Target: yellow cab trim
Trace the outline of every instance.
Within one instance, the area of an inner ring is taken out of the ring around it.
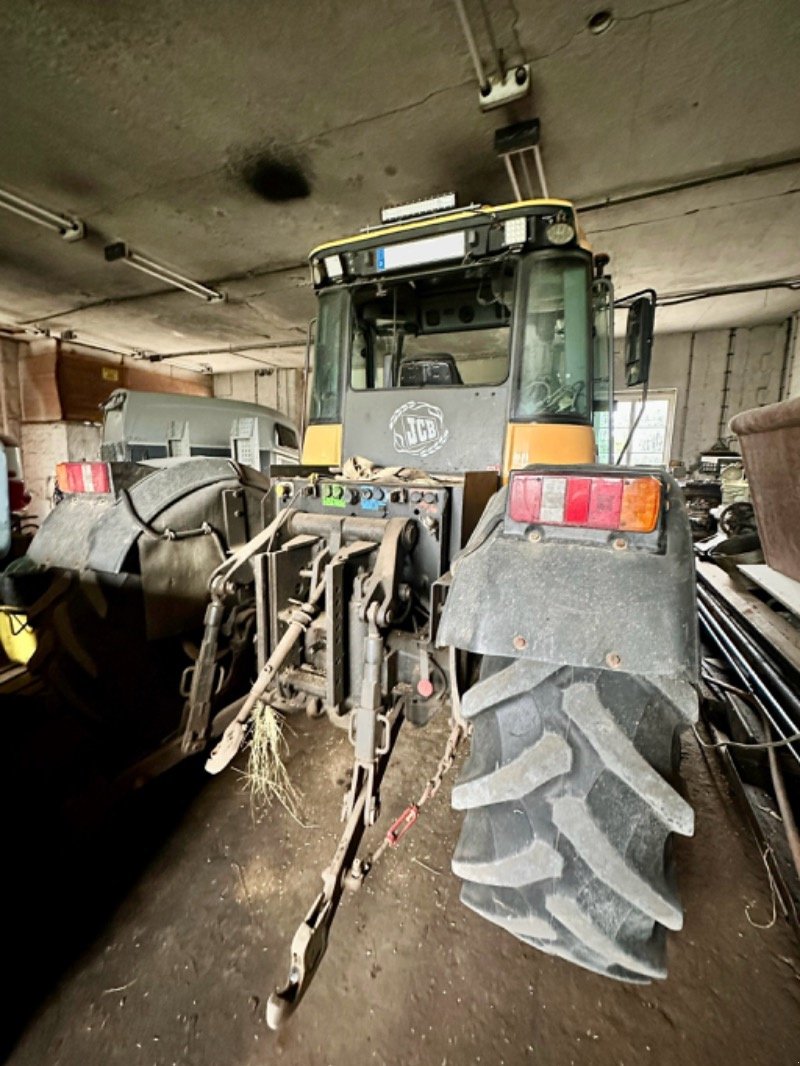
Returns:
[[[312,424],[307,427],[304,437],[301,462],[306,465],[340,466],[342,459],[342,424]]]
[[[510,423],[507,428],[503,469],[504,481],[508,476],[509,472],[535,463],[561,465],[591,464],[595,462],[596,452],[594,432],[591,426],[550,423],[524,424],[520,423]]]
[[[533,199],[495,206],[481,205],[468,210],[458,210],[445,214],[430,216],[422,220],[414,220],[387,227],[380,227],[361,234],[324,243],[311,250],[310,259],[328,250],[345,245],[375,240],[388,235],[427,228],[444,223],[469,219],[481,214],[490,216],[498,212],[506,212],[533,206],[549,205],[568,208],[574,211],[573,204],[569,201],[558,199]]]

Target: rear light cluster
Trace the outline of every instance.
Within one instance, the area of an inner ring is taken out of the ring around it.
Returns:
[[[647,476],[624,477],[517,473],[512,475],[509,489],[508,514],[513,522],[643,533],[652,532],[657,526],[661,505],[661,484],[658,478]]]
[[[109,493],[111,489],[108,463],[100,462],[65,462],[57,465],[56,470],[56,483],[59,490],[64,493]]]

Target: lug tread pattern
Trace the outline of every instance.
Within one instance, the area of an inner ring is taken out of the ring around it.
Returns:
[[[564,861],[557,851],[542,841],[533,840],[531,844],[516,853],[484,861],[459,858],[457,853],[453,855],[452,866],[453,872],[462,879],[486,885],[518,887],[537,881],[560,876]]]
[[[467,775],[453,787],[452,806],[461,811],[471,807],[506,801],[518,800],[532,790],[571,768],[572,760],[572,750],[566,740],[557,734],[546,732],[533,746],[523,748],[519,755],[502,765],[498,764],[494,770],[471,779]]]
[[[588,812],[584,800],[572,797],[562,797],[552,804],[553,822],[597,878],[648,916],[674,930],[682,928],[682,913],[679,905],[654,888],[635,871],[604,834],[601,828]]]
[[[670,829],[682,835],[692,836],[694,828],[693,810],[680,796],[651,766],[619,728],[611,715],[602,704],[593,685],[578,682],[565,693],[563,703],[564,711],[580,729],[607,767],[641,797]]]
[[[665,976],[666,929],[680,929],[683,915],[672,885],[670,836],[693,833],[693,812],[667,778],[674,774],[674,738],[696,714],[695,692],[685,685],[603,670],[563,667],[557,670],[523,660],[492,660],[485,666],[483,678],[464,698],[474,722],[473,749],[454,791],[454,807],[467,811],[453,861],[454,872],[464,880],[461,897],[466,906],[533,946],[607,977],[641,984]]]
[[[504,901],[501,893],[496,893],[489,887],[468,882],[462,888],[461,901],[469,908],[482,917],[504,928],[519,938],[530,940],[534,939],[547,941],[555,938],[556,934],[547,918],[529,914],[521,914]]]
[[[561,894],[556,893],[547,896],[545,900],[548,912],[555,918],[595,955],[602,959],[615,963],[623,970],[652,978],[666,978],[666,967],[662,964],[648,964],[647,960],[630,954],[595,924],[590,915],[572,898]]]

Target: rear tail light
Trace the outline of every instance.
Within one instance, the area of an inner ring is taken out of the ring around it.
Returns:
[[[65,493],[107,493],[111,492],[109,469],[108,464],[101,462],[66,462],[56,465],[56,482],[58,489]]]
[[[630,532],[649,533],[656,529],[661,507],[661,483],[658,478],[650,476],[610,476],[531,474],[521,472],[512,475],[509,489],[508,514],[513,522]]]

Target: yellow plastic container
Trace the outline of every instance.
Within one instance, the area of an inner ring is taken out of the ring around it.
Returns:
[[[37,645],[35,633],[29,624],[25,612],[13,607],[0,606],[0,644],[9,660],[21,664],[26,664],[34,654]]]

